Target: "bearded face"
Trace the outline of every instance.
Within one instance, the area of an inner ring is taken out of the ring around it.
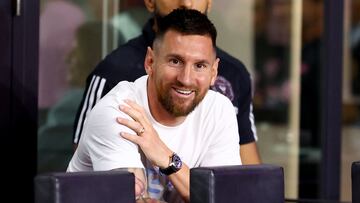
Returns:
[[[176,82],[162,85],[161,86],[160,81],[156,87],[158,95],[157,96],[159,101],[162,105],[164,109],[165,109],[172,115],[176,117],[185,116],[191,113],[195,108],[202,100],[205,97],[208,87],[206,89],[201,91],[200,89],[195,87],[187,86],[178,81],[174,81]],[[191,95],[191,98],[187,98]]]
[[[155,41],[153,46],[154,50],[148,47],[148,52],[145,61],[146,70],[149,76],[149,97],[156,98],[156,101],[149,99],[151,107],[156,110],[161,109],[174,117],[180,117],[185,116],[192,112],[205,96],[209,88],[214,83],[217,73],[218,58],[217,60],[212,40],[209,36],[195,35],[185,35],[173,30],[168,30],[161,39]]]

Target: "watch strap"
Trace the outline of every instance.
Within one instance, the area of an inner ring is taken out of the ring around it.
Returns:
[[[167,175],[171,175],[171,174],[176,172],[177,171],[172,165],[168,167],[163,169],[161,168],[159,168],[159,170],[162,174]]]
[[[164,175],[170,175],[178,171],[179,171],[182,166],[182,162],[179,156],[175,153],[174,153],[169,157],[170,159],[170,163],[168,167],[166,168],[159,168],[160,173]]]

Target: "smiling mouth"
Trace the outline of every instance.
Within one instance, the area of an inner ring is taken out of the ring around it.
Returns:
[[[194,91],[192,90],[185,90],[173,88],[177,93],[184,95],[189,95]]]

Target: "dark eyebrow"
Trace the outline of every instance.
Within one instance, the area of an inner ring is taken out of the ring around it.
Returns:
[[[177,54],[169,54],[165,56],[168,58],[175,58],[181,61],[185,61],[185,59],[181,56]],[[211,63],[207,60],[200,60],[195,62],[198,64],[206,64],[210,65]]]
[[[210,65],[211,63],[209,61],[205,60],[201,60],[196,62],[198,64],[205,64]]]
[[[177,54],[169,54],[165,56],[167,57],[165,58],[175,58],[181,61],[184,61],[184,58],[181,56]]]

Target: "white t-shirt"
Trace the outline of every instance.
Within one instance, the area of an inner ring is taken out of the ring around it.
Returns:
[[[99,101],[90,113],[85,123],[83,133],[80,140],[79,145],[70,162],[67,171],[71,172],[78,171],[93,171],[110,170],[120,168],[146,168],[148,178],[154,179],[159,177],[157,168],[151,167],[149,163],[143,163],[137,145],[121,137],[120,132],[128,132],[132,134],[137,134],[130,129],[117,123],[116,118],[121,117],[131,118],[127,115],[119,110],[119,105],[124,104],[123,99],[131,99],[144,108],[149,119],[158,133],[161,139],[169,148],[180,156],[183,162],[187,164],[190,168],[202,166],[213,166],[236,165],[241,164],[239,152],[239,139],[236,115],[232,103],[226,97],[219,93],[209,90],[203,100],[186,118],[181,124],[173,127],[165,126],[157,122],[152,116],[149,109],[147,90],[147,76],[143,76],[132,83],[125,81],[121,82]],[[155,191],[159,197],[164,194],[163,186],[160,190],[157,186]],[[167,181],[159,180],[165,188],[172,187]],[[147,180],[149,184],[156,181]],[[149,185],[150,191],[152,186]]]

